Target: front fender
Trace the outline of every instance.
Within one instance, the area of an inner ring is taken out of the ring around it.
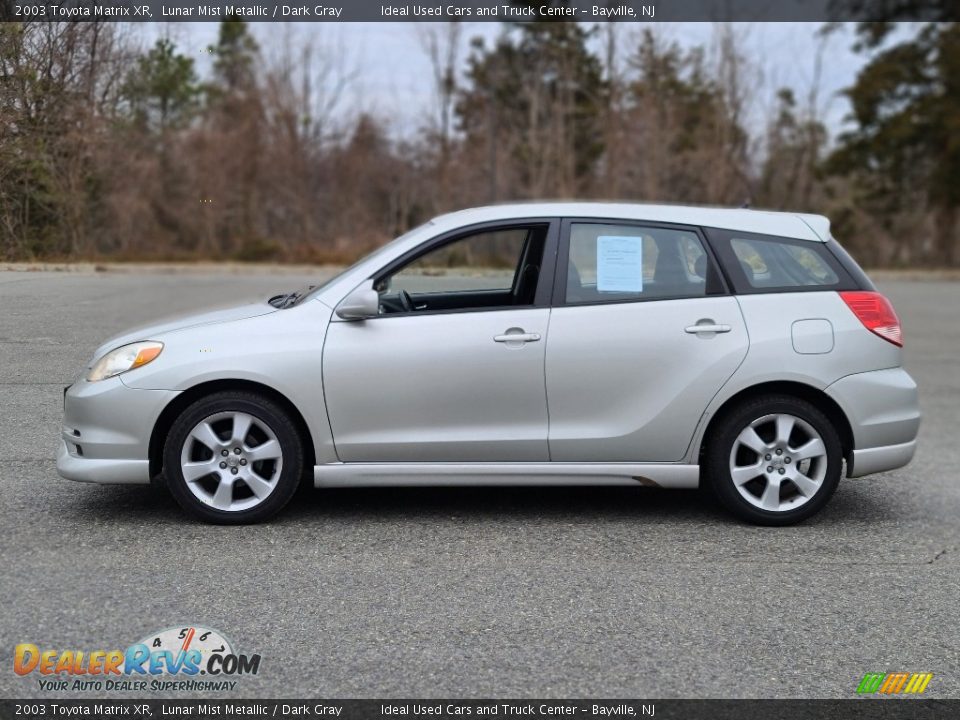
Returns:
[[[218,324],[185,329],[159,339],[165,343],[163,352],[153,363],[120,376],[124,383],[130,388],[185,391],[207,382],[237,380],[254,382],[271,388],[291,402],[303,416],[314,444],[318,462],[334,462],[336,458],[324,397],[322,377],[322,351],[332,311],[321,303],[315,301],[274,313]]]

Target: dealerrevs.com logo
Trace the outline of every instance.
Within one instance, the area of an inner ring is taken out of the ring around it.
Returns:
[[[56,691],[230,691],[236,688],[240,676],[255,675],[259,672],[261,659],[260,654],[243,654],[235,652],[231,643],[218,631],[198,626],[185,626],[167,629],[150,635],[124,649],[101,650],[43,649],[35,644],[23,643],[16,645],[14,653],[14,673],[24,677],[35,677],[41,690]]]

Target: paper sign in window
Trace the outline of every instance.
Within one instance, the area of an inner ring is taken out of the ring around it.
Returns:
[[[642,292],[643,287],[642,255],[642,237],[624,236],[599,236],[597,240],[597,290],[601,292]]]

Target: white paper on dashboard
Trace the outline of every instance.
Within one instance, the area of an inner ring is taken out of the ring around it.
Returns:
[[[642,237],[626,236],[598,236],[597,241],[597,290],[601,292],[642,292],[643,287],[642,248]]]

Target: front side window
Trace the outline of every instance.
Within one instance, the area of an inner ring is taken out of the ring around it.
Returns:
[[[423,254],[375,282],[380,298],[381,314],[408,313],[450,310],[462,310],[533,305],[535,296],[546,235],[546,226],[497,229],[479,232],[450,241]]]
[[[569,304],[705,296],[707,292],[707,277],[710,270],[710,260],[698,235],[688,230],[612,224],[575,223],[571,225],[565,301]]]

